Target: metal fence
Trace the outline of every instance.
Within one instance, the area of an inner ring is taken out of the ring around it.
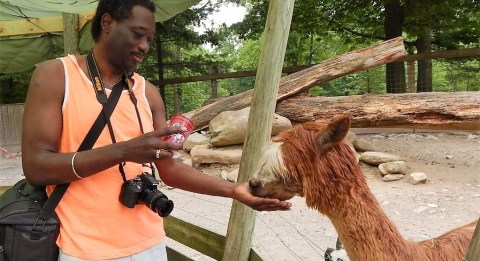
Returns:
[[[424,82],[425,79],[419,79],[418,64],[422,61],[431,60],[431,74],[422,74],[431,77],[431,88],[433,92],[449,92],[480,91],[480,77],[478,73],[480,66],[480,48],[460,50],[438,52],[425,55],[408,55],[403,61],[404,76],[400,77],[393,75],[393,79],[388,79],[391,85],[393,81],[405,81],[401,83],[394,83],[393,86],[403,86],[404,90],[394,90],[393,93],[412,92],[417,92],[417,82]],[[211,93],[217,93],[220,97],[233,95],[253,88],[255,83],[255,71],[242,71],[200,76],[168,79],[164,81],[166,93],[165,101],[167,105],[168,113],[185,113],[208,103],[211,98]],[[369,94],[379,94],[386,93],[387,85],[386,66],[384,65],[353,74],[348,75],[314,87],[309,90],[310,95],[335,96]],[[182,105],[179,111],[174,112],[171,106],[174,96],[170,90],[172,85],[183,90],[178,98]],[[307,65],[293,68],[284,68],[284,72],[291,73],[308,67]],[[202,93],[200,100],[194,101],[187,95],[194,93]],[[216,88],[216,92],[212,92],[212,87]]]

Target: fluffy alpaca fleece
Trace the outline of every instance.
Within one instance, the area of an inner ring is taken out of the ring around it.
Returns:
[[[289,199],[296,195],[304,197],[308,206],[327,216],[331,221],[344,245],[350,260],[367,261],[389,261],[393,260],[426,261],[443,261],[462,260],[466,252],[477,222],[471,223],[448,232],[438,237],[420,242],[407,241],[401,235],[396,227],[389,219],[370,190],[353,151],[343,140],[350,128],[350,117],[341,115],[328,124],[312,122],[299,125],[278,135],[267,149],[258,172],[250,182],[250,186],[255,195],[263,197],[270,197],[285,200]]]

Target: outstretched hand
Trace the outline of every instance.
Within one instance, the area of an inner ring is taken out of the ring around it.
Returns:
[[[233,198],[250,207],[255,210],[260,211],[265,211],[290,210],[291,203],[277,199],[269,198],[263,198],[257,197],[252,194],[247,182],[243,183],[239,183],[235,188]]]

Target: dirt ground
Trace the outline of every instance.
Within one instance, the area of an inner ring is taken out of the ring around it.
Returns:
[[[455,132],[433,133],[408,132],[401,135],[391,133],[363,134],[357,133],[357,137],[372,142],[377,151],[395,154],[404,157],[411,172],[423,172],[429,177],[426,184],[412,185],[403,180],[391,182],[383,182],[377,168],[362,164],[365,176],[374,194],[386,213],[397,226],[404,237],[411,240],[418,241],[435,237],[453,228],[480,218],[480,132]],[[291,210],[286,212],[258,212],[255,227],[252,246],[264,260],[322,260],[326,247],[335,247],[336,233],[328,219],[317,212],[306,207],[303,198],[296,197],[291,200],[293,206]],[[176,205],[171,215],[221,234],[226,235],[232,200],[195,194],[176,189],[161,189]],[[0,185],[10,185],[22,177],[21,158],[15,159],[0,158]],[[227,172],[239,166],[223,166],[213,164],[209,166],[199,166],[201,170],[210,175],[221,176],[222,172]],[[187,254],[195,260],[212,260],[169,239],[168,245]]]

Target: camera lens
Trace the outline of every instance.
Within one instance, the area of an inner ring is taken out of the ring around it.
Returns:
[[[165,197],[161,197],[157,199],[155,203],[155,209],[151,209],[158,213],[159,216],[164,217],[168,216],[172,211],[174,206],[173,201],[170,200]]]
[[[157,213],[159,216],[164,217],[168,216],[171,212],[172,211],[174,206],[173,201],[169,200],[163,193],[158,190],[154,189],[156,190],[151,190],[145,191],[144,196],[144,201],[147,206],[153,211]]]

